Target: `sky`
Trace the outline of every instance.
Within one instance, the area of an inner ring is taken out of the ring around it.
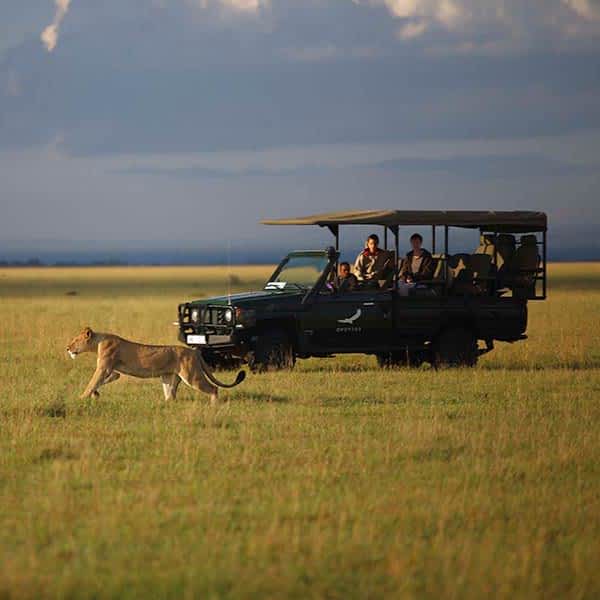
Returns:
[[[134,261],[247,261],[284,254],[290,249],[322,247],[331,241],[325,231],[261,226],[261,219],[358,208],[544,210],[550,218],[550,254],[556,258],[600,258],[600,0],[102,0],[31,0],[0,2],[0,260],[38,257],[65,260],[108,257]],[[360,246],[361,231],[346,233],[346,247]]]

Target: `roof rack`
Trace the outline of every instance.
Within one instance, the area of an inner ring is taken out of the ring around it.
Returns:
[[[498,232],[514,233],[537,232],[547,231],[547,216],[544,212],[530,211],[461,211],[457,210],[447,211],[425,210],[416,211],[404,210],[357,210],[319,214],[293,218],[262,220],[261,224],[272,225],[316,225],[320,226],[351,225],[379,225],[388,227],[401,226],[446,226],[477,229],[492,229]]]

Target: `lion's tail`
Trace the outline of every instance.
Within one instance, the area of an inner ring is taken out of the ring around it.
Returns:
[[[235,387],[244,381],[246,375],[245,371],[239,371],[234,382],[230,384],[226,384],[218,380],[214,375],[210,367],[206,362],[204,358],[200,349],[198,349],[197,352],[198,357],[203,370],[209,380],[215,385],[222,388],[231,388]]]

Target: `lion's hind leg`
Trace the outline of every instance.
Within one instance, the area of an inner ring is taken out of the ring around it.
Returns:
[[[202,371],[189,370],[184,367],[179,371],[179,376],[184,383],[194,389],[206,393],[210,395],[210,400],[212,405],[216,405],[218,402],[218,388],[208,381],[208,380]]]

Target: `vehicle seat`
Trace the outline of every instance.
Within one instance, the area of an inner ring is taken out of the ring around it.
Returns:
[[[447,288],[451,287],[454,277],[454,273],[449,264],[449,258],[444,254],[435,254],[432,256],[434,271],[433,270],[432,282],[436,285],[446,285]]]
[[[492,257],[486,253],[484,254],[474,254],[469,257],[469,266],[472,273],[474,286],[473,292],[477,294],[485,294],[489,290],[490,284],[490,279],[492,275]]]
[[[513,294],[518,296],[531,297],[535,296],[535,287],[536,277],[541,261],[538,251],[537,242],[537,237],[534,235],[525,235],[521,237],[519,246],[516,250],[514,255],[509,273],[508,284],[513,290]]]
[[[504,284],[504,279],[509,275],[515,252],[516,244],[515,236],[511,234],[499,234],[497,240],[497,259],[496,266],[501,288]]]
[[[471,255],[467,254],[457,254],[449,257],[448,263],[450,272],[452,273],[452,285],[451,290],[453,294],[461,295],[472,294],[474,290],[474,286],[473,282],[474,276],[470,263],[471,263]]]
[[[461,253],[453,255],[450,255],[448,259],[448,267],[452,273],[453,279],[456,279],[459,275],[460,272],[466,268],[469,261],[470,255]]]
[[[383,272],[383,278],[378,281],[380,288],[385,289],[392,288],[393,286],[395,271],[397,262],[396,259],[396,254],[394,250],[386,250],[386,256],[387,262]]]

